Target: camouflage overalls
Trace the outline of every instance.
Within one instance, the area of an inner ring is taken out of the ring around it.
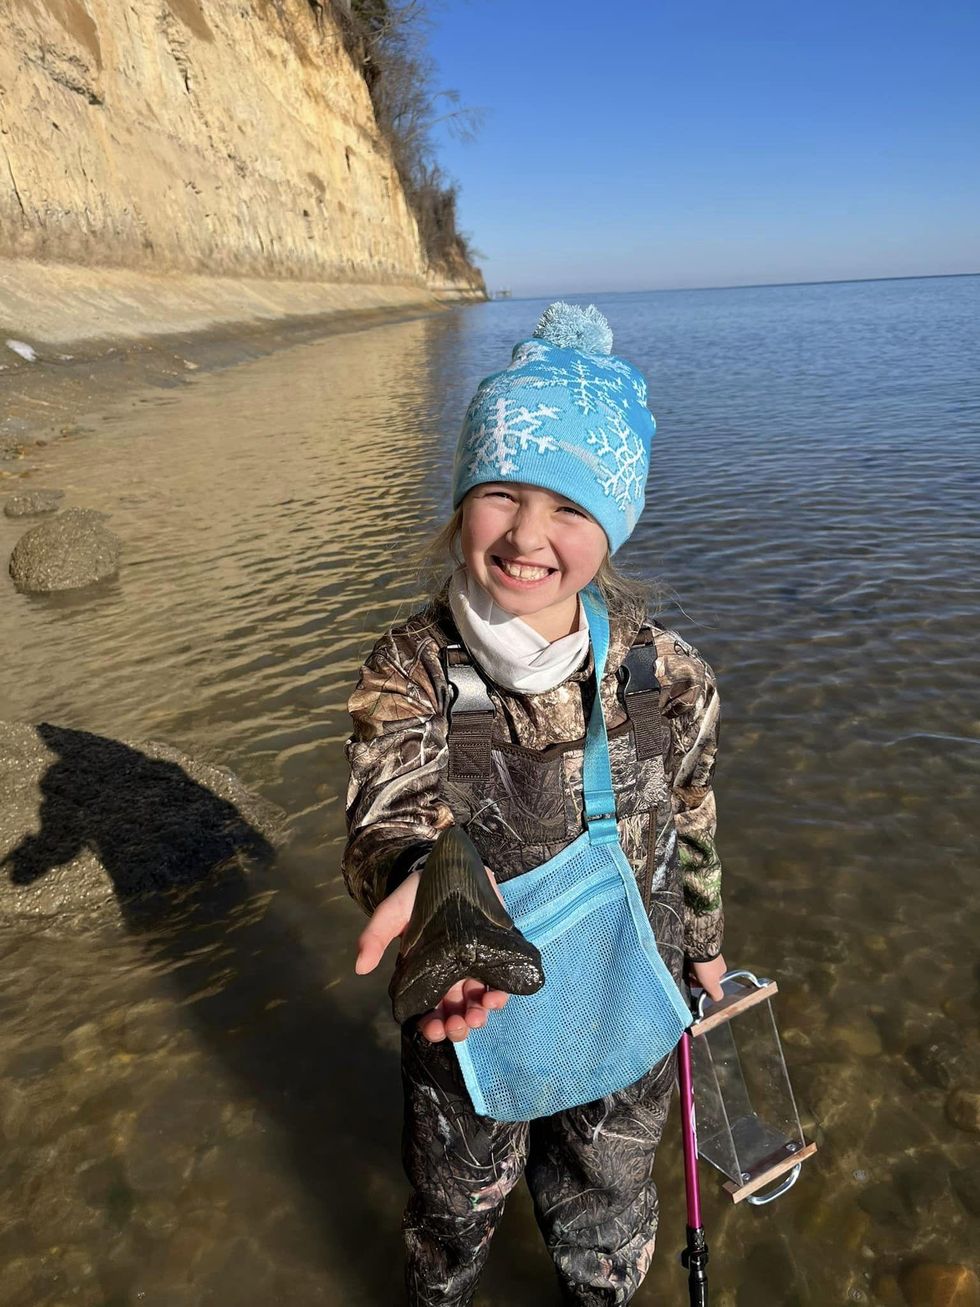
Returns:
[[[457,635],[443,594],[376,644],[349,704],[355,730],[347,749],[351,768],[344,874],[352,894],[369,913],[448,824],[463,825],[500,881],[510,879],[556,855],[582,832],[582,738],[593,690],[591,654],[576,674],[551,691],[528,695],[482,685]],[[405,1216],[409,1302],[423,1306],[470,1304],[507,1194],[523,1173],[568,1302],[616,1305],[630,1301],[652,1260],[658,1201],[650,1172],[669,1106],[674,1072],[671,1056],[626,1090],[579,1108],[528,1123],[499,1123],[474,1114],[450,1043],[430,1044],[411,1022],[403,1029],[404,1163],[413,1190]],[[679,979],[685,957],[704,961],[720,952],[723,925],[711,779],[717,742],[718,701],[713,674],[692,647],[637,612],[610,612],[611,644],[600,693],[607,722],[621,845],[636,874],[665,964]],[[463,690],[450,711],[450,679]],[[631,673],[624,690],[620,668],[626,660]]]

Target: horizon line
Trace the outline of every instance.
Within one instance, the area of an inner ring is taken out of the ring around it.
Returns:
[[[838,278],[783,282],[739,283],[731,285],[639,288],[635,290],[599,290],[577,291],[568,290],[556,293],[578,297],[629,294],[679,293],[744,289],[781,288],[826,285],[861,284],[868,283],[913,280],[944,279],[980,276],[980,270],[966,272],[931,274],[904,274],[884,277]],[[547,298],[556,292],[548,292],[540,294],[510,295],[510,299],[538,299]]]

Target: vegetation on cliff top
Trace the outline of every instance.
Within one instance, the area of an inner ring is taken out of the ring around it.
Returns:
[[[418,223],[422,243],[430,265],[458,270],[464,265],[471,268],[477,255],[467,235],[457,229],[458,186],[444,174],[435,157],[434,129],[439,122],[464,139],[472,136],[479,122],[478,112],[461,106],[457,92],[436,90],[436,67],[425,47],[427,16],[420,0],[350,0],[349,9],[342,3],[339,7],[348,49],[361,70],[370,93],[378,125],[390,147],[406,196]]]

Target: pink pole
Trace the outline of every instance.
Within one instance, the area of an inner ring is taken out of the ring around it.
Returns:
[[[695,1107],[691,1067],[690,1035],[686,1032],[682,1035],[678,1048],[678,1066],[679,1088],[682,1117],[682,1130],[687,1208],[687,1225],[693,1229],[700,1229],[702,1225],[699,1188]]]

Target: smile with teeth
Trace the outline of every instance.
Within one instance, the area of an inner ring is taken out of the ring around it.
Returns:
[[[497,556],[493,556],[494,561],[505,574],[515,579],[527,581],[535,581],[543,579],[557,570],[553,568],[516,563]]]

